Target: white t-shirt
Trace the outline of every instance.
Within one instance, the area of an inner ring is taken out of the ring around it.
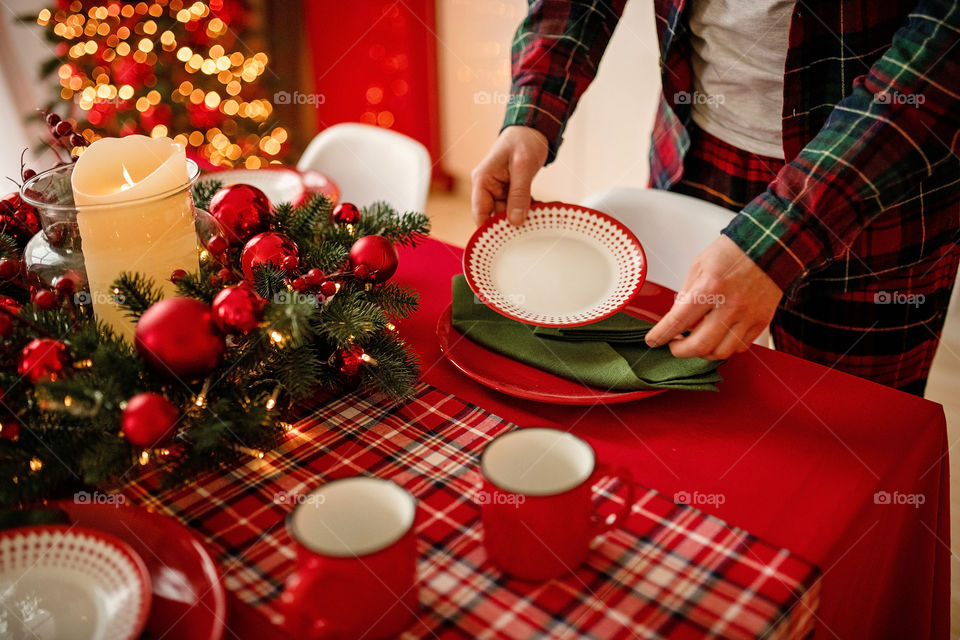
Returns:
[[[689,22],[692,38],[692,65],[695,94],[681,97],[691,104],[693,121],[705,131],[734,146],[756,154],[782,159],[782,122],[784,70],[788,46],[789,28],[795,0],[693,0]]]

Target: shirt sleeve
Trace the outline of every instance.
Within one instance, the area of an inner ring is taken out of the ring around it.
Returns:
[[[555,158],[567,120],[572,114],[578,101],[595,76],[600,60],[623,10],[626,0],[530,0],[528,14],[517,29],[512,45],[512,83],[503,126],[520,125],[531,127],[543,133],[549,142],[548,165]]]
[[[957,161],[960,126],[960,47],[960,1],[922,0],[909,16],[907,23],[895,33],[892,45],[865,75],[855,80],[852,92],[836,105],[821,130],[799,154],[781,170],[765,192],[749,203],[723,231],[790,296],[805,273],[838,257],[876,216],[914,194],[918,183],[946,163]]]

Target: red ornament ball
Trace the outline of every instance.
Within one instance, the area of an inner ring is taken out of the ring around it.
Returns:
[[[14,258],[2,258],[0,261],[0,280],[9,280],[19,275],[21,267],[20,261]]]
[[[39,289],[33,293],[33,302],[39,309],[48,311],[54,309],[58,303],[57,295],[52,291],[48,289]]]
[[[359,345],[354,345],[338,351],[335,361],[336,366],[343,375],[349,379],[357,376],[361,366],[364,353],[363,349]]]
[[[53,278],[52,283],[57,294],[65,299],[72,295],[75,291],[77,283],[74,278],[69,275],[64,275]]]
[[[215,234],[208,239],[206,246],[207,250],[214,256],[219,258],[226,253],[228,246],[227,240],[223,235]]]
[[[336,205],[331,214],[334,221],[341,224],[354,224],[358,222],[360,218],[360,214],[359,209],[353,204],[348,202],[344,202]]]
[[[369,269],[368,278],[374,282],[381,283],[389,279],[395,272],[398,266],[398,255],[392,241],[380,235],[368,235],[357,240],[350,249],[349,255],[351,263],[356,271],[357,266],[362,265]]]
[[[216,274],[219,281],[225,285],[233,283],[236,279],[233,272],[227,268],[221,268]]]
[[[20,431],[20,424],[15,417],[10,416],[10,418],[3,421],[0,425],[0,439],[7,440],[13,442],[17,441],[19,439]],[[4,411],[4,413],[9,413],[9,411]]]
[[[0,336],[4,336],[9,335],[13,328],[14,320],[6,313],[0,312]],[[6,310],[15,315],[19,313],[21,307],[18,302],[6,296],[0,296],[0,306],[3,306]]]
[[[165,445],[171,441],[180,418],[180,412],[163,396],[157,393],[147,392],[138,394],[129,399],[121,417],[121,428],[128,441],[136,447],[147,448]]]
[[[152,367],[162,374],[189,381],[198,379],[212,371],[219,363],[225,348],[224,338],[215,325],[211,307],[195,298],[173,297],[156,302],[139,319],[135,332],[135,346],[141,357]]]
[[[237,286],[227,288],[218,293],[212,304],[214,321],[223,333],[234,334],[238,333],[245,334],[257,327],[262,316],[264,301],[249,285],[242,284]]]
[[[234,244],[245,242],[255,235],[267,230],[272,218],[271,205],[265,194],[257,188],[246,184],[233,184],[220,189],[212,198],[209,205],[210,214],[222,225],[228,242]]]
[[[35,384],[40,381],[54,381],[62,377],[70,364],[69,352],[66,346],[58,340],[46,338],[42,338],[33,340],[25,346],[21,353],[18,369],[19,374],[25,376],[30,382]]]
[[[13,192],[0,198],[0,230],[12,237],[19,248],[24,248],[28,241],[39,231],[41,226],[37,209],[22,199],[19,193]]]
[[[297,260],[298,250],[297,246],[290,238],[283,234],[275,232],[267,232],[256,235],[247,242],[241,254],[241,265],[245,278],[252,283],[254,279],[254,267],[265,264],[271,264],[278,268],[287,269],[287,265]]]

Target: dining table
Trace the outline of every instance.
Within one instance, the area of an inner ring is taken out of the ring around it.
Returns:
[[[269,473],[244,471],[219,481],[162,495],[140,480],[123,490],[134,503],[176,516],[202,538],[222,542],[215,559],[222,569],[252,555],[260,572],[293,560],[283,544],[263,543],[293,504],[274,504],[243,512],[254,496],[315,481],[308,468],[318,460],[337,458],[342,470],[360,474],[370,465],[404,465],[403,425],[429,440],[424,458],[406,462],[409,482],[420,482],[425,495],[467,491],[437,472],[471,464],[465,443],[480,430],[491,437],[502,429],[541,426],[566,430],[589,442],[602,462],[627,468],[640,488],[636,525],[684,530],[690,540],[705,537],[733,563],[764,557],[748,581],[754,584],[773,573],[769,557],[784,563],[778,585],[737,591],[736,611],[779,607],[778,620],[794,615],[791,628],[819,638],[948,638],[949,629],[950,549],[947,433],[942,406],[757,344],[721,365],[718,391],[671,391],[621,403],[560,404],[507,395],[459,370],[441,351],[437,324],[451,303],[451,279],[462,272],[462,248],[428,238],[415,247],[402,247],[395,282],[418,290],[421,307],[397,329],[419,357],[421,376],[416,399],[400,414],[387,404],[335,397],[306,408],[303,428],[329,428],[328,435],[272,458]],[[459,621],[476,637],[614,637],[618,619],[630,637],[700,637],[730,614],[729,602],[714,620],[709,604],[722,589],[708,593],[703,584],[737,582],[744,567],[722,564],[708,566],[696,579],[661,589],[650,598],[623,588],[624,573],[584,574],[616,584],[621,609],[633,601],[669,608],[667,594],[688,593],[670,612],[669,632],[645,636],[614,615],[600,615],[589,633],[569,624],[561,632],[548,632],[551,621],[522,616],[534,597],[506,599],[503,582],[443,554],[430,605],[444,622],[415,637],[454,637],[451,608],[469,610],[470,621]],[[269,604],[284,585],[247,568],[226,574],[227,609],[224,638],[287,638]],[[647,281],[631,304],[664,313],[674,293]],[[509,634],[485,624],[484,610],[526,621],[525,632]],[[457,592],[468,587],[471,594],[492,594],[481,607],[455,602]],[[378,453],[356,434],[360,431],[397,450]],[[649,532],[638,531],[613,537],[614,543],[630,546]],[[647,563],[631,576],[655,582],[658,566]],[[425,533],[424,547],[433,551],[443,546],[439,531]],[[431,514],[440,527],[462,517],[451,511]],[[223,502],[214,517],[196,516],[213,499]],[[735,532],[735,545],[717,544],[718,532]],[[684,549],[666,545],[657,552],[676,559]],[[684,623],[684,612],[697,617],[697,625]],[[713,637],[754,637],[746,631]],[[594,609],[603,608],[603,597],[589,600]],[[566,594],[574,604],[584,604],[583,596]],[[767,630],[763,637],[795,637]],[[449,432],[442,436],[433,428],[441,422]]]

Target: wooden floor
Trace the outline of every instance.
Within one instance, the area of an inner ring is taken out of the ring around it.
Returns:
[[[960,285],[955,290],[940,346],[934,362],[925,397],[943,405],[947,420],[948,434],[951,450],[960,440]],[[463,247],[475,228],[470,218],[469,195],[465,190],[451,193],[433,193],[428,201],[427,214],[432,218],[432,237]],[[951,564],[952,586],[952,637],[960,637],[960,534],[954,534],[955,541]],[[951,528],[955,533],[960,530],[960,449],[951,452]]]

